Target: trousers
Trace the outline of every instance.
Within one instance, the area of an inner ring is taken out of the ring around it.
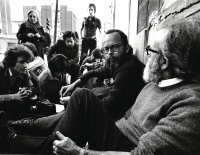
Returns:
[[[72,95],[67,106],[66,110],[60,113],[47,117],[39,118],[36,122],[38,130],[42,131],[49,136],[39,138],[30,136],[20,142],[19,139],[24,139],[23,136],[17,135],[13,141],[10,153],[46,153],[52,153],[53,141],[57,139],[54,132],[59,131],[66,136],[73,140],[77,145],[81,147],[85,146],[86,142],[89,142],[90,149],[94,150],[105,151],[130,151],[137,146],[131,141],[119,130],[114,121],[110,116],[100,101],[89,89],[78,88]],[[17,147],[12,147],[16,145],[20,145],[21,150]],[[37,152],[31,152],[28,150],[37,150]],[[23,148],[26,149],[24,152]],[[31,143],[28,142],[31,141]]]
[[[74,63],[76,64],[71,64],[69,68],[69,74],[71,75],[71,79],[70,83],[72,84],[74,82],[78,79],[78,77],[80,66],[78,63]]]
[[[97,46],[97,41],[94,39],[84,39],[82,40],[81,49],[81,55],[79,64],[82,65],[83,60],[88,56],[88,50],[90,50],[89,55],[91,55],[91,53]]]

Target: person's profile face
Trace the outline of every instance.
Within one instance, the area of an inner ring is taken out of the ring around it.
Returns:
[[[65,41],[66,45],[70,48],[72,48],[74,45],[74,38],[72,37],[69,38],[68,36]]]
[[[24,57],[19,57],[18,56],[17,61],[14,67],[13,68],[16,72],[21,73],[26,73],[27,69],[28,62],[27,61]]]
[[[37,18],[37,14],[35,12],[31,12],[28,16],[28,20],[32,23],[35,24],[36,23],[38,19]]]
[[[92,6],[90,6],[88,10],[89,12],[89,14],[92,18],[95,14],[94,7]]]

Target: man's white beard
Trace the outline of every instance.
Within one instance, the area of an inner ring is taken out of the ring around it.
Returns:
[[[146,83],[150,82],[154,82],[157,83],[161,80],[163,79],[163,73],[160,66],[158,58],[157,60],[155,60],[152,62],[150,62],[148,61],[144,70],[143,74],[143,78]]]

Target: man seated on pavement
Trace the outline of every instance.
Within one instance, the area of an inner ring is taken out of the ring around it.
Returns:
[[[35,97],[36,92],[35,88],[34,88],[27,70],[27,66],[30,61],[34,58],[32,51],[30,49],[23,45],[14,45],[10,47],[9,47],[5,53],[5,56],[2,63],[1,61],[0,63],[0,109],[6,112],[8,118],[11,119],[19,119],[19,115],[24,112],[29,112],[26,110],[28,110],[30,106],[36,104],[36,101],[33,99],[36,99],[36,95]]]
[[[112,86],[107,91],[105,97],[101,99],[101,103],[106,107],[106,109],[113,119],[116,120],[120,119],[125,113],[133,104],[139,93],[145,84],[142,78],[143,68],[144,70],[144,64],[138,60],[138,58],[133,54],[133,50],[128,43],[127,37],[121,30],[113,29],[107,31],[102,41],[103,51],[106,56],[105,65],[97,69],[91,70],[84,74],[76,81],[70,85],[62,87],[61,92],[67,91],[62,95],[64,96],[71,93],[78,87],[80,87],[86,83],[89,79],[93,77],[97,77],[100,79],[106,79],[113,78],[114,82]]]
[[[200,154],[199,140],[200,138],[200,85],[191,79],[200,73],[199,63],[200,57],[200,21],[197,19],[184,19],[161,29],[154,33],[154,37],[150,38],[146,50],[147,55],[149,56],[143,75],[144,80],[149,83],[142,90],[138,96],[136,102],[130,109],[129,113],[117,122],[114,121],[96,96],[86,89],[79,89],[74,92],[70,98],[67,108],[63,115],[59,119],[58,124],[54,124],[50,131],[41,119],[50,119],[49,123],[52,123],[52,119],[59,118],[55,115],[45,118],[37,119],[34,123],[34,127],[38,130],[48,132],[52,132],[54,135],[43,138],[43,142],[47,144],[44,150],[58,154],[71,154],[75,155],[82,154],[101,154],[110,155],[114,154],[127,155],[141,155],[145,154],[172,155],[196,155]],[[41,150],[41,145],[33,145],[34,137],[29,137],[33,141],[30,144],[28,138],[20,143],[20,148],[24,147],[28,153],[34,153],[29,150]],[[15,135],[12,146],[19,146],[16,139],[20,139],[20,135]],[[82,148],[87,142],[89,143],[89,149]],[[21,153],[17,148],[14,153]],[[38,140],[42,141],[42,137]]]
[[[74,35],[73,31],[66,31],[63,36],[63,40],[58,40],[57,43],[56,43],[48,49],[46,53],[47,55],[47,60],[49,61],[52,57],[53,55],[58,54],[62,54],[66,57],[67,57],[69,65],[69,73],[71,77],[71,79],[70,83],[72,83],[77,80],[80,67],[79,63],[78,65],[79,57],[79,46],[75,41],[75,33]]]

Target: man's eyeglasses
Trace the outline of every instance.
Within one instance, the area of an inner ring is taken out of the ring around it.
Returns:
[[[113,52],[118,52],[120,48],[123,44],[118,45],[120,44],[114,44],[116,45],[107,46],[109,47],[104,47],[102,48],[103,52],[107,54],[108,52],[109,54],[109,49]]]
[[[151,54],[151,52],[159,54],[159,52],[150,48],[150,45],[148,45],[145,49],[146,52],[149,57]]]

